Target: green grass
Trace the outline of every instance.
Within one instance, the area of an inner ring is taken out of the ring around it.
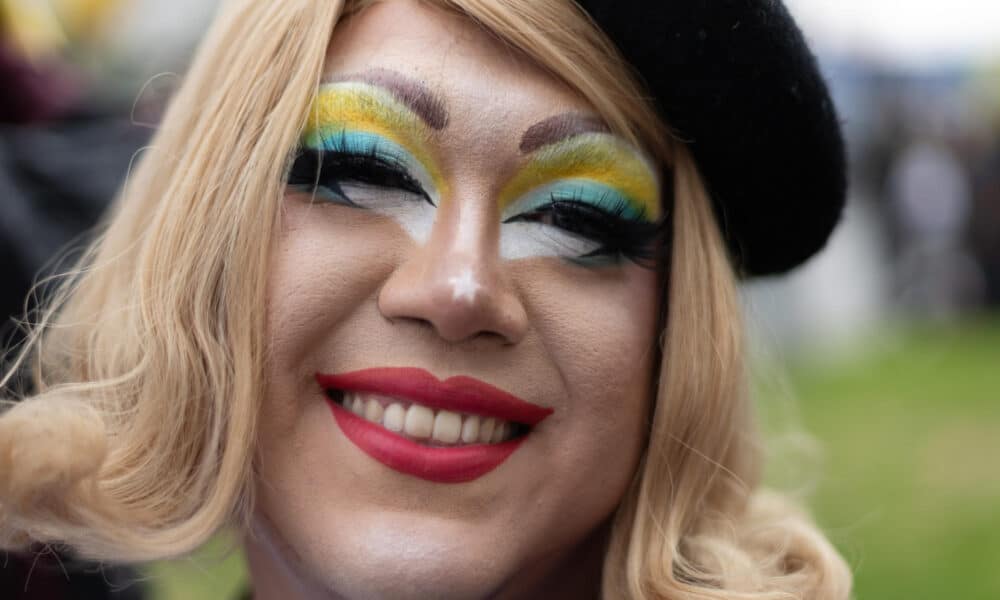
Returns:
[[[797,402],[798,420],[822,444],[821,480],[811,499],[818,518],[855,570],[857,599],[898,600],[995,600],[1000,598],[1000,319],[982,319],[950,327],[918,326],[902,334],[877,337],[838,362],[803,362],[789,368],[788,387]],[[764,398],[766,412],[784,404],[783,393]],[[787,482],[782,473],[771,470],[770,479]]]
[[[169,562],[164,561],[150,565],[146,569],[148,587],[151,593],[150,600],[237,600],[246,585],[245,567],[243,559],[235,544],[220,535],[195,555],[186,559]]]
[[[983,319],[948,327],[915,326],[896,333],[881,333],[834,361],[801,360],[783,368],[785,376],[761,375],[759,383],[765,428],[775,443],[767,479],[781,487],[810,487],[809,500],[821,525],[851,564],[856,576],[856,600],[995,600],[1000,598],[1000,318]],[[221,561],[224,544],[216,541],[205,556],[177,563],[153,565],[149,571],[156,600],[234,599],[246,575],[238,552]],[[802,438],[784,434],[804,429],[812,435],[812,445]]]

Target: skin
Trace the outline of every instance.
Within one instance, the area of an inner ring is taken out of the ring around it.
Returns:
[[[654,353],[658,300],[655,272],[629,263],[589,267],[543,253],[506,259],[499,250],[504,231],[498,197],[532,161],[521,149],[524,132],[543,120],[565,112],[594,115],[586,101],[535,65],[501,45],[466,20],[413,2],[400,0],[380,3],[338,26],[327,55],[328,80],[373,69],[390,69],[424,83],[447,104],[447,127],[425,131],[426,148],[448,189],[438,204],[427,239],[414,239],[393,215],[316,200],[293,189],[286,195],[269,280],[267,389],[259,423],[257,505],[246,547],[256,598],[580,598],[596,596],[608,524],[635,471],[642,452]],[[468,374],[553,411],[506,462],[480,479],[460,484],[434,483],[393,471],[362,452],[341,433],[314,378],[315,372],[337,373],[378,366],[418,366],[442,378]]]

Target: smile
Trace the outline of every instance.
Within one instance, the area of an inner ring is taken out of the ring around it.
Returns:
[[[441,381],[425,370],[416,368],[376,368],[334,375],[317,373],[316,379],[326,395],[335,420],[347,438],[368,455],[396,471],[438,483],[456,483],[474,480],[497,468],[524,442],[532,428],[554,411],[524,401],[502,390],[470,377],[458,376]]]
[[[361,392],[328,393],[332,400],[347,410],[390,431],[404,435],[409,438],[433,446],[453,446],[480,443],[497,443],[518,437],[523,434],[525,427],[520,424],[477,415],[462,414],[443,410],[437,411],[420,404],[411,404],[397,398]]]

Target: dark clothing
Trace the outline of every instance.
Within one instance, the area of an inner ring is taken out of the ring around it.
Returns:
[[[7,553],[5,562],[0,564],[0,596],[6,600],[142,600],[147,597],[146,586],[135,571],[127,568],[111,566],[107,567],[75,561],[63,555],[58,557],[51,551],[35,555]]]

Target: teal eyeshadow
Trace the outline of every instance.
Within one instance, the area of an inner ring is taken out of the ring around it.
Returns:
[[[398,144],[380,135],[368,132],[338,129],[326,131],[319,130],[306,135],[303,140],[303,145],[313,149],[345,154],[372,155],[402,165],[416,163],[415,158]]]
[[[628,197],[612,187],[586,179],[567,179],[550,184],[537,189],[520,201],[511,206],[508,211],[511,215],[530,212],[549,204],[554,200],[572,200],[589,204],[607,212],[621,211],[621,216],[627,220],[651,222],[643,213],[635,208],[635,204]]]

